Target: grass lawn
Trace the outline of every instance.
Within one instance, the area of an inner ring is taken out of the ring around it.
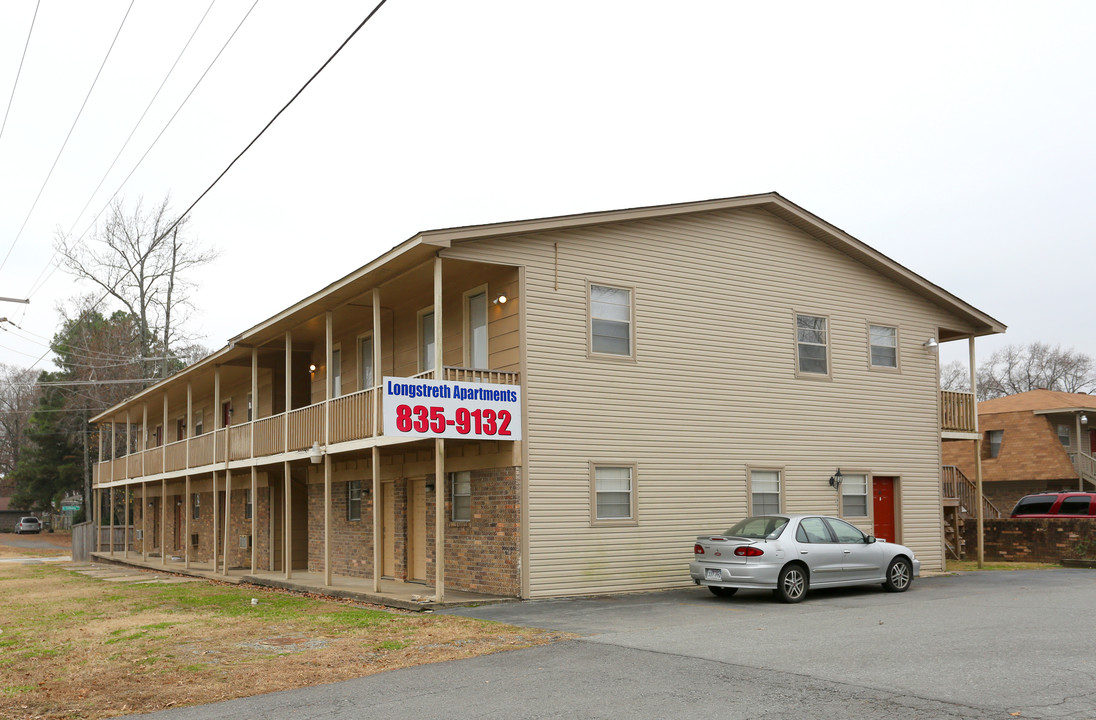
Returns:
[[[568,636],[464,618],[388,610],[327,599],[204,581],[135,584],[83,576],[64,566],[0,564],[0,718],[99,718],[209,702],[358,677],[386,670],[543,644]]]

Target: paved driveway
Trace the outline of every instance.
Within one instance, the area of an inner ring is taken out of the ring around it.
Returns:
[[[661,718],[698,714],[753,720],[793,716],[817,718],[1096,718],[1096,602],[1096,571],[1064,570],[980,573],[919,579],[908,594],[892,595],[871,587],[820,592],[795,606],[776,604],[768,593],[742,591],[731,599],[719,599],[700,589],[610,597],[527,602],[453,610],[449,613],[580,633],[581,639],[544,647],[391,672],[346,682],[161,714],[173,718],[285,717],[544,718],[550,717]]]

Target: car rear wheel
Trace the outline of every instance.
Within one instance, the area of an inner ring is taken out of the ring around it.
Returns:
[[[788,603],[798,603],[805,597],[809,583],[806,569],[800,565],[792,564],[784,567],[779,574],[776,595],[781,602]]]
[[[903,592],[908,589],[912,581],[912,569],[909,561],[904,558],[899,557],[894,559],[888,567],[885,581],[882,586],[889,592]]]
[[[731,597],[736,593],[738,588],[721,587],[713,586],[708,586],[709,591],[714,595],[718,597]]]

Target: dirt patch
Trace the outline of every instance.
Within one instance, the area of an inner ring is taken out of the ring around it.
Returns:
[[[180,584],[120,584],[107,582],[52,565],[17,565],[0,567],[0,718],[100,718],[210,702],[364,676],[387,670],[531,646],[571,637],[567,634],[521,628],[465,618],[390,610],[364,604],[298,596],[284,591],[244,588],[209,581]]]

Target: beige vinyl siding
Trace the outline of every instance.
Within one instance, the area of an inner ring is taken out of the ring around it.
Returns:
[[[526,265],[527,375],[524,379],[528,419],[529,597],[654,588],[688,583],[687,565],[695,535],[723,530],[746,513],[747,466],[783,466],[785,510],[837,513],[838,497],[826,481],[839,465],[899,477],[901,540],[913,548],[927,571],[942,565],[937,374],[937,357],[920,346],[942,326],[963,330],[963,321],[761,209],[751,208],[456,244],[444,256]],[[635,362],[587,357],[587,286],[589,282],[635,288]],[[636,461],[637,526],[595,528],[590,521],[589,461],[622,456]],[[832,380],[798,379],[795,372],[795,312],[828,315]],[[865,323],[881,317],[899,327],[901,371],[869,373]],[[555,243],[558,247],[558,291],[555,287]],[[855,523],[870,532],[870,520]]]

